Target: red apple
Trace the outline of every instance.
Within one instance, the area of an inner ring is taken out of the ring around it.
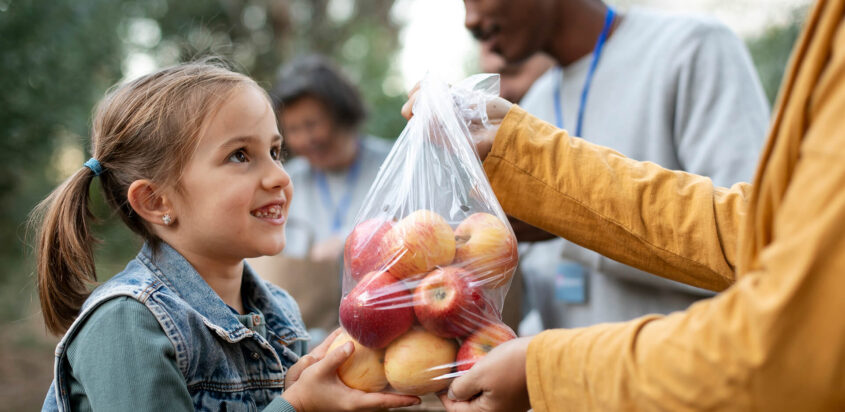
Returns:
[[[466,336],[483,325],[489,323],[492,316],[492,307],[484,297],[482,288],[473,282],[470,273],[461,268],[453,266],[449,266],[431,271],[417,286],[414,293],[414,310],[420,323],[429,331],[441,337],[448,338],[462,337]]]
[[[382,348],[386,346],[393,340],[408,330],[414,322],[414,311],[412,307],[412,295],[405,285],[388,272],[384,271],[376,271],[365,275],[362,279],[341,301],[339,311],[340,322],[347,333],[360,343],[370,348]]]
[[[386,377],[392,388],[401,393],[415,395],[420,395],[439,391],[446,388],[451,381],[447,378],[453,369],[457,350],[457,346],[454,340],[441,338],[422,329],[413,328],[390,344],[385,351],[384,369]]]
[[[336,348],[347,342],[352,342],[355,348],[352,354],[337,370],[338,376],[347,386],[367,392],[375,392],[380,391],[386,387],[388,383],[384,371],[384,349],[372,349],[362,345],[346,333],[340,333],[330,345],[328,352],[332,352]]]
[[[508,226],[500,218],[488,213],[476,213],[471,215],[458,225],[454,233],[457,243],[454,264],[460,265],[474,274],[474,280],[489,288],[496,288],[506,285],[512,277],[518,261],[517,242]]]
[[[393,221],[377,218],[372,218],[359,223],[352,231],[346,240],[344,250],[344,262],[352,279],[357,282],[365,275],[372,271],[381,270],[384,262],[383,237],[394,225]]]
[[[387,263],[388,270],[399,279],[403,279],[428,272],[437,266],[450,264],[455,256],[455,242],[454,233],[450,226],[443,217],[436,213],[428,210],[417,210],[399,221],[395,226],[386,233],[384,238]]]
[[[502,323],[495,322],[486,325],[475,332],[462,343],[457,355],[457,368],[459,373],[468,370],[480,359],[497,346],[518,336],[509,327]]]

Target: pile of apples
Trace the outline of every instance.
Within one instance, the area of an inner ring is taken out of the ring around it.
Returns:
[[[474,213],[461,222],[454,230],[442,216],[429,210],[417,210],[399,221],[372,219],[361,222],[347,238],[344,252],[345,270],[355,285],[341,301],[339,312],[340,322],[345,332],[337,337],[331,346],[336,347],[351,340],[357,349],[337,372],[347,386],[369,392],[382,391],[388,386],[400,393],[420,395],[446,389],[451,378],[468,369],[495,346],[516,337],[513,331],[502,323],[497,306],[491,302],[491,295],[505,296],[503,290],[496,290],[509,284],[517,263],[517,243],[509,227],[500,218],[488,213]]]

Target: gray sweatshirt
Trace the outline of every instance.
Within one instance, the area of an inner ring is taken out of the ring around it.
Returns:
[[[622,21],[606,43],[595,71],[584,110],[582,136],[586,140],[612,148],[631,158],[658,163],[664,167],[711,177],[717,186],[726,186],[751,179],[765,138],[770,110],[748,52],[741,41],[725,26],[712,18],[667,13],[635,8],[623,14]],[[544,327],[577,327],[603,322],[622,321],[650,313],[667,313],[681,309],[711,293],[636,270],[561,239],[521,246],[521,268],[526,277],[528,299],[540,313]],[[590,54],[564,68],[552,68],[536,81],[519,104],[528,111],[554,125],[557,121],[553,94],[559,93],[564,128],[574,133],[585,78],[593,56]],[[585,271],[584,300],[568,299],[565,292],[572,263],[577,263]]]

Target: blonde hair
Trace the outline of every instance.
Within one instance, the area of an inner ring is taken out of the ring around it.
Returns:
[[[161,242],[145,221],[134,212],[127,199],[129,184],[140,179],[149,179],[162,187],[177,187],[184,166],[191,157],[198,143],[203,123],[237,87],[248,85],[260,88],[251,78],[229,70],[220,60],[207,60],[166,68],[114,88],[99,103],[93,118],[91,154],[103,166],[103,172],[99,176],[106,201],[127,226],[155,248]],[[96,275],[92,245],[94,241],[90,228],[93,216],[89,209],[89,186],[95,175],[91,169],[83,166],[59,186],[35,208],[32,221],[37,228],[37,284],[43,316],[48,330],[56,335],[64,333],[77,316],[81,306],[96,283]]]

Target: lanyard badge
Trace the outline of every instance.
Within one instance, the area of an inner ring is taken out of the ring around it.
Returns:
[[[352,196],[355,188],[355,184],[360,171],[360,161],[362,148],[359,146],[359,152],[350,168],[346,177],[345,190],[342,195],[338,200],[337,205],[334,204],[326,176],[324,172],[315,170],[316,182],[318,186],[324,207],[332,217],[331,228],[331,233],[336,234],[340,233],[342,229],[344,219],[350,206]]]
[[[555,296],[557,301],[572,304],[581,304],[586,303],[587,299],[586,293],[587,281],[586,270],[581,264],[566,260],[559,262],[556,268],[555,279]]]

